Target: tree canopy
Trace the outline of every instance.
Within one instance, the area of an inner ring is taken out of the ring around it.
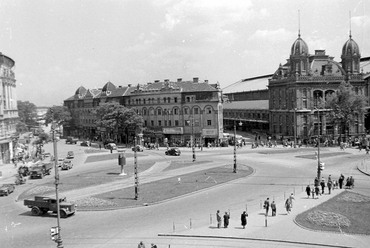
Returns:
[[[64,123],[68,122],[72,119],[71,114],[67,107],[63,106],[54,106],[50,108],[49,108],[46,114],[45,119],[45,125],[47,126],[48,124],[53,122],[53,120],[59,125],[66,124]]]
[[[364,116],[365,112],[365,107],[367,104],[367,98],[363,95],[356,94],[351,84],[347,82],[342,82],[338,88],[338,90],[332,94],[328,95],[326,98],[326,102],[325,107],[331,110],[328,115],[333,121],[333,122],[348,131],[349,126],[357,121]]]
[[[99,127],[103,127],[110,131],[114,131],[123,130],[126,128],[130,128],[134,129],[138,132],[140,132],[140,129],[143,125],[143,118],[137,114],[134,110],[126,107],[115,102],[111,102],[109,103],[104,103],[99,106],[95,111],[97,117],[96,126]]]
[[[22,101],[18,100],[17,103],[18,113],[19,117],[19,121],[23,123],[19,125],[21,126],[25,125],[29,130],[30,127],[38,125],[37,120],[37,112],[36,105],[28,101]]]

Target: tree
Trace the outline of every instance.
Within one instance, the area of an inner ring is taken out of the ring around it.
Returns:
[[[96,127],[102,127],[106,129],[110,133],[115,133],[116,135],[115,139],[117,140],[118,130],[125,130],[129,128],[136,131],[134,132],[140,132],[140,130],[143,125],[143,118],[137,114],[134,110],[126,107],[115,102],[110,102],[108,103],[103,103],[95,110],[95,114],[97,118]]]
[[[27,132],[29,130],[27,126],[24,122],[20,121],[19,120],[16,124],[16,132],[19,134]]]
[[[63,106],[54,106],[50,108],[49,108],[45,116],[45,124],[46,126],[54,121],[55,121],[58,126],[61,125],[62,125],[68,122],[72,119],[71,114],[67,107]]]
[[[28,128],[29,129],[30,127],[38,125],[37,120],[37,112],[36,105],[28,101],[17,101],[18,113],[19,117],[21,122],[25,124]]]
[[[349,131],[349,127],[358,121],[364,118],[365,112],[365,106],[367,106],[367,98],[363,95],[358,95],[354,92],[353,87],[350,83],[346,82],[342,82],[338,88],[338,90],[332,94],[331,94],[326,97],[326,101],[325,108],[332,110],[328,112],[328,115],[335,124],[339,126],[341,130],[341,135],[345,131]]]

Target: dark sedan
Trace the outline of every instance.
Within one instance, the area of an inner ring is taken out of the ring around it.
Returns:
[[[178,156],[180,156],[181,152],[179,149],[180,148],[172,148],[168,149],[166,152],[165,150],[165,155]]]

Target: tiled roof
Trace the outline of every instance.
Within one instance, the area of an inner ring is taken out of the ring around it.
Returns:
[[[263,90],[267,89],[268,84],[268,80],[272,77],[272,74],[268,74],[270,75],[267,75],[256,77],[251,78],[243,79],[224,88],[223,89],[223,93],[225,94],[230,93],[243,92],[248,91]]]
[[[131,90],[131,94],[135,94],[138,89],[143,92],[148,91],[148,92],[153,91],[159,91],[162,89],[169,89],[178,90],[182,92],[192,92],[213,91],[219,91],[213,86],[206,82],[180,81],[182,82],[156,82],[144,85],[139,85],[135,87]]]
[[[223,107],[224,110],[233,109],[249,109],[268,110],[269,108],[269,100],[253,100],[249,101],[240,101],[224,102]]]
[[[117,97],[125,95],[126,90],[127,92],[128,87],[117,87],[116,89],[112,91],[112,93],[107,97]]]

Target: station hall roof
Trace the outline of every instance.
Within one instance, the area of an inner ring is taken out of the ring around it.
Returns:
[[[244,110],[248,109],[259,110],[268,110],[269,108],[269,100],[251,100],[247,101],[238,101],[224,102],[223,109],[224,107],[224,110],[232,109],[233,110]]]
[[[264,90],[268,89],[268,85],[269,81],[273,74],[267,74],[269,75],[260,76],[251,78],[243,79],[232,84],[222,89],[223,93],[224,94],[251,91],[260,90]]]

